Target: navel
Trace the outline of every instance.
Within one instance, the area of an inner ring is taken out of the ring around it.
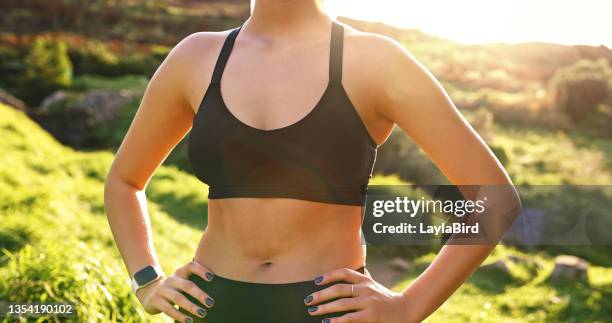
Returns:
[[[266,261],[261,264],[260,265],[260,269],[265,270],[267,270],[272,267],[273,263],[272,261]]]

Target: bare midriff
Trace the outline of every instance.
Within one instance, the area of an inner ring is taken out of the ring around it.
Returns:
[[[361,206],[332,204],[281,198],[228,198],[226,199],[210,199],[208,207],[208,224],[199,243],[194,260],[207,267],[216,274],[229,279],[259,283],[287,283],[311,280],[321,274],[340,268],[360,268],[365,262],[365,247],[361,240]]]

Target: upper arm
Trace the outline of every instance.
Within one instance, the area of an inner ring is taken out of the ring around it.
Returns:
[[[508,184],[510,180],[500,164],[486,144],[461,115],[441,85],[429,71],[412,55],[396,42],[386,37],[380,37],[378,41],[383,52],[385,65],[381,70],[378,110],[381,114],[395,123],[420,146],[453,184],[461,185],[472,184]]]
[[[189,36],[176,45],[156,71],[149,82],[134,118],[117,152],[108,176],[118,178],[139,189],[144,189],[154,172],[190,129],[194,113],[190,106],[188,97],[186,79],[190,66],[194,36]]]

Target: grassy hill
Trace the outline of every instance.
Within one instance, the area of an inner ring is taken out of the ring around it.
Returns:
[[[113,154],[106,152],[77,152],[60,144],[25,115],[4,105],[0,105],[0,148],[4,152],[0,162],[0,246],[5,254],[0,257],[0,299],[4,301],[72,301],[87,304],[78,308],[81,320],[104,321],[142,321],[144,316],[131,293],[126,272],[114,245],[104,212],[103,197],[103,182]],[[195,178],[173,168],[161,167],[147,190],[156,246],[162,266],[168,273],[191,259],[202,228],[205,224],[206,206],[205,189]]]
[[[88,305],[78,307],[79,321],[112,321],[117,322],[170,321],[162,316],[147,317],[131,294],[126,273],[115,246],[104,214],[103,197],[103,182],[112,158],[111,152],[79,152],[61,145],[22,113],[0,104],[0,151],[4,152],[0,164],[0,249],[0,299],[4,301],[71,301]],[[431,318],[431,322],[465,321],[480,322],[521,320],[527,322],[556,321],[605,321],[612,316],[612,268],[597,264],[590,268],[588,280],[565,285],[553,285],[546,279],[552,268],[552,259],[544,253],[530,254],[499,246],[489,262],[514,256],[525,261],[510,264],[508,273],[492,269],[480,270]],[[206,220],[206,188],[192,176],[171,167],[161,166],[147,189],[156,246],[164,270],[170,272],[191,258]],[[433,257],[433,253],[416,259],[414,267],[395,288],[400,288],[416,277]],[[396,182],[393,178],[376,177],[375,183]],[[385,258],[373,257],[371,262],[384,262]]]

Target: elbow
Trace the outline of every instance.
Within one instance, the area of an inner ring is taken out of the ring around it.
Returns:
[[[507,199],[509,202],[509,208],[511,211],[509,215],[510,216],[512,221],[514,221],[522,211],[522,204],[519,193],[514,185],[509,185],[509,191],[507,195]]]
[[[143,191],[132,185],[127,181],[116,173],[111,171],[107,176],[104,185],[104,194],[103,198],[106,217],[110,221],[114,218],[119,217],[125,213],[126,208],[129,208],[134,202],[139,203],[140,196]]]
[[[104,186],[104,204],[106,212],[107,217],[111,214],[107,211],[111,208],[112,201],[114,200],[112,196],[115,196],[119,186],[120,180],[114,173],[111,168],[105,179]]]
[[[497,220],[493,221],[497,223],[491,232],[496,232],[493,236],[497,242],[501,240],[521,213],[522,211],[522,203],[518,192],[514,186],[510,184],[501,186],[500,198],[498,205],[494,206],[492,214]]]
[[[137,186],[132,185],[123,177],[116,171],[111,167],[109,171],[106,176],[104,184],[104,203],[106,211],[107,216],[111,215],[107,211],[112,208],[113,204],[114,203],[123,197],[128,196],[133,193],[134,194],[141,190],[136,187]]]

